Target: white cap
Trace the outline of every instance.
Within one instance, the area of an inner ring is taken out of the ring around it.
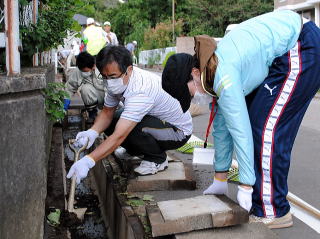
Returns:
[[[133,40],[135,41],[131,42],[135,45],[137,45],[137,41]]]
[[[111,26],[111,23],[109,21],[105,21],[104,24],[104,26],[108,25]]]
[[[94,19],[92,18],[87,18],[87,25],[92,24],[94,23]]]

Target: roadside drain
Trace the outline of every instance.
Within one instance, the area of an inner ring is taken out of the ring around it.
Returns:
[[[66,179],[66,174],[73,163],[74,158],[74,154],[69,148],[68,141],[76,136],[77,132],[82,130],[80,116],[68,116],[68,124],[63,130],[59,127],[54,127],[52,139],[52,146],[50,154],[50,159],[48,169],[48,180],[46,206],[46,215],[44,239],[108,239],[107,235],[107,231],[99,209],[100,203],[98,197],[97,197],[93,188],[93,178],[89,176],[76,186],[74,208],[87,208],[86,212],[82,221],[79,220],[76,215],[65,210],[69,194],[71,181],[72,180]],[[81,157],[88,152],[85,152],[79,156]],[[55,213],[59,214],[58,218]]]

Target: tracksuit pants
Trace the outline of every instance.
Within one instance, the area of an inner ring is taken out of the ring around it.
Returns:
[[[143,160],[153,162],[157,164],[161,164],[166,160],[167,156],[165,151],[175,149],[180,147],[184,145],[188,140],[190,136],[185,136],[183,132],[174,126],[169,123],[152,116],[146,115],[142,120],[142,121],[137,124],[124,141],[121,146],[125,148],[129,154],[135,156],[139,156],[143,155]],[[115,114],[114,118],[112,122],[106,131],[105,130],[106,135],[111,135],[113,132],[123,110],[117,110]]]
[[[268,76],[264,81],[256,90],[246,97],[247,105],[253,132],[255,168],[256,180],[253,193],[253,214],[257,216],[270,218],[283,216],[291,209],[286,198],[288,191],[287,181],[292,148],[300,125],[308,106],[320,87],[320,30],[312,21],[304,24],[298,40],[295,46],[287,53],[275,59],[270,67]]]

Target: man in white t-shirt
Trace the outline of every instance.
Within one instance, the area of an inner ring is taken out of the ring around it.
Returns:
[[[124,46],[107,46],[100,51],[96,59],[96,65],[105,80],[107,91],[105,96],[104,107],[96,119],[94,124],[91,129],[78,133],[76,139],[76,143],[80,146],[84,145],[88,138],[89,141],[87,148],[91,147],[95,140],[101,132],[105,131],[110,136],[93,151],[81,159],[72,166],[67,176],[70,178],[75,175],[78,183],[83,178],[87,176],[88,170],[95,165],[95,162],[110,154],[121,145],[132,155],[143,155],[143,160],[139,167],[135,168],[135,172],[142,175],[154,174],[169,167],[165,151],[180,147],[186,143],[192,132],[192,119],[189,111],[183,111],[179,102],[162,89],[160,76],[138,68],[133,67],[130,53]],[[120,101],[124,104],[123,111],[119,113],[120,117],[114,117],[117,108]]]
[[[104,22],[104,29],[106,33],[106,39],[107,45],[115,45],[115,46],[119,45],[117,37],[115,33],[113,32],[111,32],[111,23],[109,21],[105,21],[107,22]]]

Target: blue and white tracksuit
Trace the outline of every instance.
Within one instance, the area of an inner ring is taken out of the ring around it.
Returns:
[[[254,185],[253,200],[253,213],[258,216],[267,217],[280,217],[286,214],[290,208],[286,198],[288,190],[287,185],[287,179],[290,161],[290,156],[293,143],[304,114],[311,100],[316,93],[320,86],[320,30],[314,23],[310,22],[302,25],[301,17],[295,12],[286,10],[268,13],[248,20],[240,24],[230,32],[219,42],[216,52],[218,63],[213,88],[218,97],[218,112],[214,122],[215,162],[215,172],[227,172],[231,164],[232,153],[234,148],[239,165],[240,182],[245,184]]]

